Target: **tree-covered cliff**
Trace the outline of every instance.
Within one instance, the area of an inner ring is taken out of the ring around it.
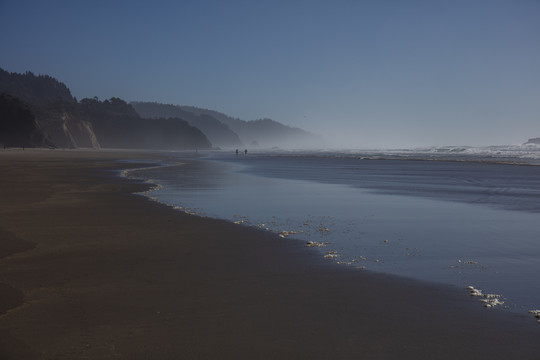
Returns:
[[[290,127],[279,122],[269,119],[263,119],[246,121],[238,118],[234,118],[217,111],[189,106],[181,106],[181,109],[200,116],[206,115],[214,118],[225,124],[238,135],[243,143],[249,146],[273,147],[275,146],[291,148],[317,147],[321,145],[322,138],[299,128]]]
[[[0,138],[5,146],[22,146],[23,139],[26,147],[52,146],[65,148],[86,147],[173,149],[202,149],[211,147],[210,143],[202,132],[179,119],[143,119],[129,104],[118,98],[102,101],[96,99],[83,99],[80,103],[74,98],[66,85],[47,75],[36,75],[31,72],[22,74],[10,73],[0,68],[0,93],[4,93],[2,103]]]
[[[221,147],[236,147],[242,145],[240,139],[236,133],[231,130],[228,126],[211,116],[205,114],[197,115],[191,112],[184,110],[179,106],[167,104],[162,104],[154,102],[131,102],[131,104],[140,116],[147,118],[180,118],[188,122],[189,124],[198,128],[207,136],[214,146]]]
[[[118,98],[113,98],[103,101],[95,99],[82,99],[80,103],[81,109],[87,114],[93,126],[96,135],[103,147],[111,148],[178,149],[206,149],[212,146],[204,134],[198,129],[190,125],[186,121],[176,118],[167,118],[151,119],[141,118],[131,105]]]
[[[28,147],[50,146],[66,148],[87,147],[97,148],[172,149],[205,149],[213,146],[224,147],[232,147],[247,146],[302,148],[320,145],[320,138],[301,129],[287,126],[270,119],[247,121],[231,117],[216,111],[186,106],[179,106],[148,102],[134,102],[130,104],[116,97],[101,102],[97,97],[82,99],[79,103],[66,85],[48,75],[36,75],[29,71],[23,74],[13,73],[0,69],[0,93],[4,93],[2,100],[0,138],[6,146],[15,146],[22,143]]]
[[[0,93],[0,147],[43,147],[52,145],[47,139],[44,133],[38,124],[29,106],[21,100],[6,93]]]
[[[276,146],[304,148],[319,145],[322,139],[301,129],[290,127],[270,119],[264,119],[249,121],[233,118],[217,111],[188,106],[182,106],[145,102],[133,102],[132,104],[138,113],[144,117],[164,117],[172,116],[179,117],[200,128],[216,146],[232,147],[241,145],[250,146],[272,147]]]
[[[99,147],[92,132],[92,126],[86,121],[85,116],[81,113],[77,102],[66,85],[47,75],[36,75],[29,71],[24,74],[11,73],[0,68],[0,91],[15,97],[28,104],[28,108],[35,117],[48,142],[52,146],[68,148],[81,147]],[[28,146],[43,146],[39,142]]]

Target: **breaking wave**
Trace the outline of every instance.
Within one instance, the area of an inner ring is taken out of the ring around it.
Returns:
[[[277,149],[270,151],[260,151],[266,153],[271,153],[275,155],[290,156],[311,156],[334,157],[353,157],[365,159],[407,159],[453,161],[467,161],[492,162],[518,164],[540,165],[540,144],[527,143],[519,145],[501,145],[477,147],[469,146],[439,146],[396,149],[337,149],[301,150],[288,151]]]

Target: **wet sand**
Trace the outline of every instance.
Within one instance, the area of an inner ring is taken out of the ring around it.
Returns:
[[[462,289],[429,284],[347,268],[322,260],[317,252],[296,241],[223,221],[187,215],[132,193],[146,189],[147,185],[117,177],[112,170],[120,167],[113,159],[151,157],[156,155],[127,152],[0,150],[0,342],[0,359],[7,359],[297,359],[540,359],[540,324],[525,314],[521,316],[496,309],[484,309]]]

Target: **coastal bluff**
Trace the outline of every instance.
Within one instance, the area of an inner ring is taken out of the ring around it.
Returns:
[[[289,148],[313,147],[321,143],[321,138],[302,129],[291,127],[270,119],[263,119],[246,121],[228,116],[217,111],[188,106],[181,106],[141,101],[129,103],[117,97],[101,100],[97,97],[77,99],[65,84],[48,75],[36,75],[29,71],[22,73],[11,73],[0,68],[0,147],[95,148],[174,150],[251,147],[270,148],[282,147]]]

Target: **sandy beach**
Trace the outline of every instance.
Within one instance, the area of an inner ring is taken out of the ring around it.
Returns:
[[[343,267],[324,260],[301,242],[224,221],[188,215],[133,193],[147,189],[149,185],[119,177],[115,170],[138,166],[144,163],[118,163],[113,160],[153,158],[155,153],[91,151],[28,150],[0,150],[0,359],[511,359],[540,359],[540,325],[529,317],[497,309],[484,309],[462,289],[425,283]]]

